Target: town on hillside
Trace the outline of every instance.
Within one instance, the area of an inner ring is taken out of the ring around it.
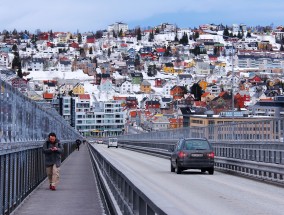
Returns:
[[[0,78],[13,86],[29,98],[39,103],[47,103],[58,111],[67,122],[85,136],[105,137],[134,132],[156,131],[186,127],[203,126],[233,122],[252,122],[270,118],[278,118],[283,116],[284,102],[283,90],[284,48],[284,26],[263,26],[249,27],[244,24],[235,24],[231,26],[204,24],[196,28],[180,28],[176,25],[167,23],[145,29],[129,29],[126,23],[118,22],[107,26],[106,30],[85,33],[55,32],[51,30],[44,32],[38,30],[34,33],[24,31],[18,32],[16,28],[11,32],[4,30],[0,34]]]

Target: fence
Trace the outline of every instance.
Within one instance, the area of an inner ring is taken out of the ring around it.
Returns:
[[[46,139],[50,131],[55,132],[60,140],[73,140],[79,138],[81,135],[70,126],[58,113],[58,112],[47,103],[39,103],[32,100],[23,95],[23,94],[6,82],[0,79],[1,90],[0,99],[0,151],[17,145],[19,147],[23,146],[22,142],[40,141]],[[21,142],[20,146],[17,142]]]
[[[75,148],[74,144],[76,139],[80,139],[83,137],[75,130],[47,103],[38,103],[28,98],[16,89],[6,82],[0,79],[0,165],[0,214],[10,214],[33,190],[36,187],[44,180],[46,176],[42,150],[42,146],[44,141],[50,132],[55,132],[58,138],[64,146],[64,154],[62,157],[63,161]]]
[[[10,214],[31,192],[46,178],[46,174],[42,149],[43,141],[30,144],[34,147],[28,147],[24,150],[12,150],[7,153],[0,154],[0,214]],[[75,149],[75,141],[69,142],[63,141],[64,153],[62,156],[62,160],[69,156]],[[38,147],[34,146],[38,144]]]
[[[269,119],[255,122],[238,122],[218,125],[214,125],[199,127],[191,127],[175,129],[171,129],[159,131],[155,131],[147,133],[133,134],[121,136],[120,135],[119,140],[134,140],[138,139],[149,140],[154,139],[159,140],[164,139],[174,139],[185,138],[198,137],[207,138],[211,142],[226,142],[230,141],[239,142],[283,142],[283,135],[284,119],[282,118],[278,119],[273,118]]]

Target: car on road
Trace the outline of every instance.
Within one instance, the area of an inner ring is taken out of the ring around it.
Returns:
[[[108,138],[107,144],[108,148],[110,147],[114,147],[118,148],[118,139],[116,138]]]
[[[103,140],[102,139],[98,139],[97,142],[97,144],[103,144]]]
[[[208,140],[204,138],[181,138],[175,145],[173,150],[171,150],[170,162],[170,166],[171,172],[175,172],[180,175],[182,171],[189,169],[200,169],[202,173],[208,171],[209,174],[212,175],[214,174],[214,151],[212,146]]]

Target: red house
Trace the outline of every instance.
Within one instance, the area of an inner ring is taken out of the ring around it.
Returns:
[[[170,91],[170,95],[172,95],[174,100],[181,99],[185,97],[183,96],[187,93],[187,89],[183,86],[176,86],[172,87]]]
[[[160,109],[160,102],[155,100],[148,100],[150,101],[146,101],[146,106],[145,104],[146,108],[147,109]]]
[[[155,78],[155,87],[162,87],[163,81],[161,78]]]
[[[95,43],[95,36],[93,35],[91,36],[87,36],[86,41],[88,43]]]
[[[259,76],[255,75],[255,76],[249,79],[248,81],[253,84],[256,85],[260,83],[263,83],[263,81]]]

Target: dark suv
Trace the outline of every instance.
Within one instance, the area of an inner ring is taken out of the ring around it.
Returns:
[[[210,143],[204,138],[187,138],[183,139],[180,139],[176,144],[173,150],[170,158],[171,164],[171,172],[177,171],[175,173],[180,174],[183,170],[190,169],[201,169],[201,172],[209,171],[207,172],[211,175],[215,174],[214,173],[214,152],[212,147]]]

